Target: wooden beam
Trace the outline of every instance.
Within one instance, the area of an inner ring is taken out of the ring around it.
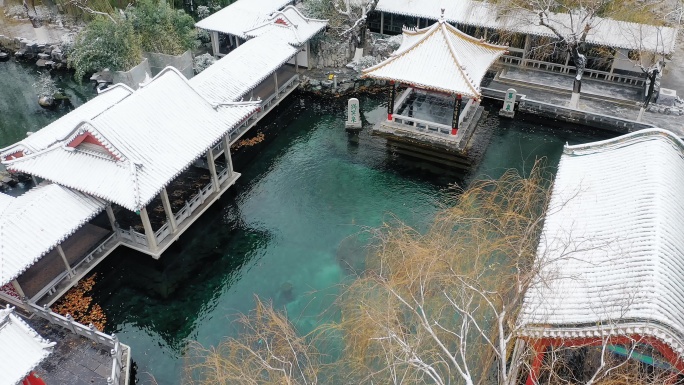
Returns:
[[[151,223],[145,206],[140,211],[140,215],[148,243],[148,247],[152,250],[156,250],[158,247],[155,234],[151,225]]]
[[[212,149],[210,148],[207,152],[207,159],[208,165],[211,175],[214,187],[214,191],[217,192],[220,190],[220,185],[216,168],[214,155]]]
[[[66,268],[66,270],[70,278],[74,276],[73,272],[70,265],[68,261],[65,253],[63,249],[60,244],[58,245],[57,246],[57,250],[60,256],[61,257]]]
[[[166,188],[164,187],[161,192],[161,196],[163,207],[167,217],[167,219],[171,227],[173,233],[177,232],[177,224],[171,207]]]

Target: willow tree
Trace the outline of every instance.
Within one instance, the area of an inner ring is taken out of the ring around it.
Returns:
[[[587,37],[594,33],[598,33],[597,28],[607,19],[655,25],[661,25],[665,22],[665,18],[671,2],[664,0],[643,1],[639,0],[494,0],[498,7],[501,14],[507,15],[516,20],[517,27],[523,29],[527,26],[539,26],[545,28],[555,39],[555,44],[564,48],[572,58],[576,72],[573,84],[573,93],[570,106],[577,109],[579,100],[583,75],[587,65]],[[601,33],[619,34],[623,32],[614,30],[605,31]],[[624,40],[631,40],[634,36],[625,36]]]
[[[458,192],[444,210],[436,216],[427,230],[420,231],[401,223],[386,224],[375,231],[376,240],[367,256],[366,271],[345,288],[335,304],[335,321],[322,326],[311,334],[300,336],[285,315],[258,301],[256,310],[250,316],[240,318],[241,335],[228,339],[215,348],[195,347],[187,369],[187,384],[404,384],[490,384],[511,385],[521,378],[532,352],[520,347],[513,356],[520,325],[516,321],[526,290],[533,280],[538,279],[548,258],[537,258],[537,248],[546,212],[560,208],[548,207],[551,180],[540,165],[536,165],[527,178],[514,171],[508,171],[500,179],[475,182],[466,190]],[[598,366],[593,384],[608,384],[628,365],[620,362]],[[558,369],[564,362],[560,350],[557,360],[551,361],[550,371]],[[569,248],[558,258],[574,258]],[[567,377],[546,375],[545,379],[563,379]],[[338,349],[322,349],[327,345]]]

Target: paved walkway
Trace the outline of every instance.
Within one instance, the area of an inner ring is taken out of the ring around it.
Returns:
[[[77,335],[38,317],[26,321],[43,337],[56,343],[53,353],[43,362],[39,366],[35,371],[47,384],[64,385],[107,385],[106,378],[111,375],[112,361],[108,347],[95,343],[88,339]]]
[[[572,76],[531,70],[520,69],[516,68],[492,81],[487,87],[500,90],[505,90],[509,88],[513,88],[530,99],[566,107],[570,101],[572,82]],[[589,92],[595,98],[580,98],[579,109],[596,113],[633,120],[637,118],[640,108],[636,98],[629,98],[631,88],[610,84],[589,79],[583,79],[582,93]],[[684,136],[684,116],[666,115],[661,113],[645,112],[642,121],[666,129],[670,130],[680,136]],[[620,102],[611,101],[619,95]],[[621,91],[617,88],[626,88],[626,91]],[[601,101],[601,96],[609,96]],[[524,80],[525,84],[520,83]]]

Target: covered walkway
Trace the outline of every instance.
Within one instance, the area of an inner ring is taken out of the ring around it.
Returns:
[[[645,344],[650,346],[680,373],[684,368],[684,287],[681,283],[684,272],[684,244],[681,235],[684,230],[684,204],[678,197],[684,196],[684,142],[671,132],[658,129],[650,129],[599,142],[565,147],[558,169],[534,265],[541,267],[526,294],[517,322],[520,336],[534,347],[537,355],[533,362],[530,379],[535,379],[547,347]]]

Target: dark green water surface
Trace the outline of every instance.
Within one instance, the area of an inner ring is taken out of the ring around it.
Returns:
[[[483,153],[480,166],[470,175],[461,175],[388,154],[383,139],[370,136],[368,126],[358,137],[350,136],[343,129],[343,104],[292,95],[258,128],[266,132],[267,141],[235,156],[235,170],[243,174],[236,185],[181,237],[178,242],[157,261],[145,255],[121,248],[98,267],[99,278],[95,297],[108,316],[108,332],[115,332],[123,342],[131,346],[141,383],[149,383],[152,375],[160,385],[179,385],[183,362],[183,352],[188,340],[196,340],[205,345],[215,345],[234,331],[230,324],[237,314],[251,311],[255,295],[272,301],[277,308],[284,308],[300,331],[307,332],[320,322],[319,315],[331,306],[342,282],[354,271],[362,271],[367,238],[365,230],[397,219],[419,228],[423,228],[440,208],[451,184],[463,185],[474,178],[485,176],[497,177],[508,168],[529,169],[536,157],[545,156],[551,168],[557,164],[564,143],[586,142],[604,137],[581,128],[552,129],[546,125],[488,118],[484,128],[489,145],[478,149]],[[7,145],[56,118],[58,114],[36,110],[30,85],[34,77],[31,72],[13,64],[0,63],[0,72],[3,95],[0,99],[0,145]],[[361,104],[367,121],[374,123],[385,117],[383,98],[361,97]],[[73,85],[72,91],[85,99],[83,88]],[[16,76],[16,80],[8,82],[6,76]]]
[[[35,131],[39,129],[67,113],[69,109],[60,106],[54,110],[45,110],[39,106],[37,90],[32,86],[38,79],[38,68],[33,65],[25,65],[11,60],[7,62],[0,62],[0,149],[24,138],[27,131]],[[96,95],[94,88],[90,84],[84,83],[80,85],[74,82],[70,73],[62,72],[52,75],[58,87],[62,87],[74,106],[79,106]]]

